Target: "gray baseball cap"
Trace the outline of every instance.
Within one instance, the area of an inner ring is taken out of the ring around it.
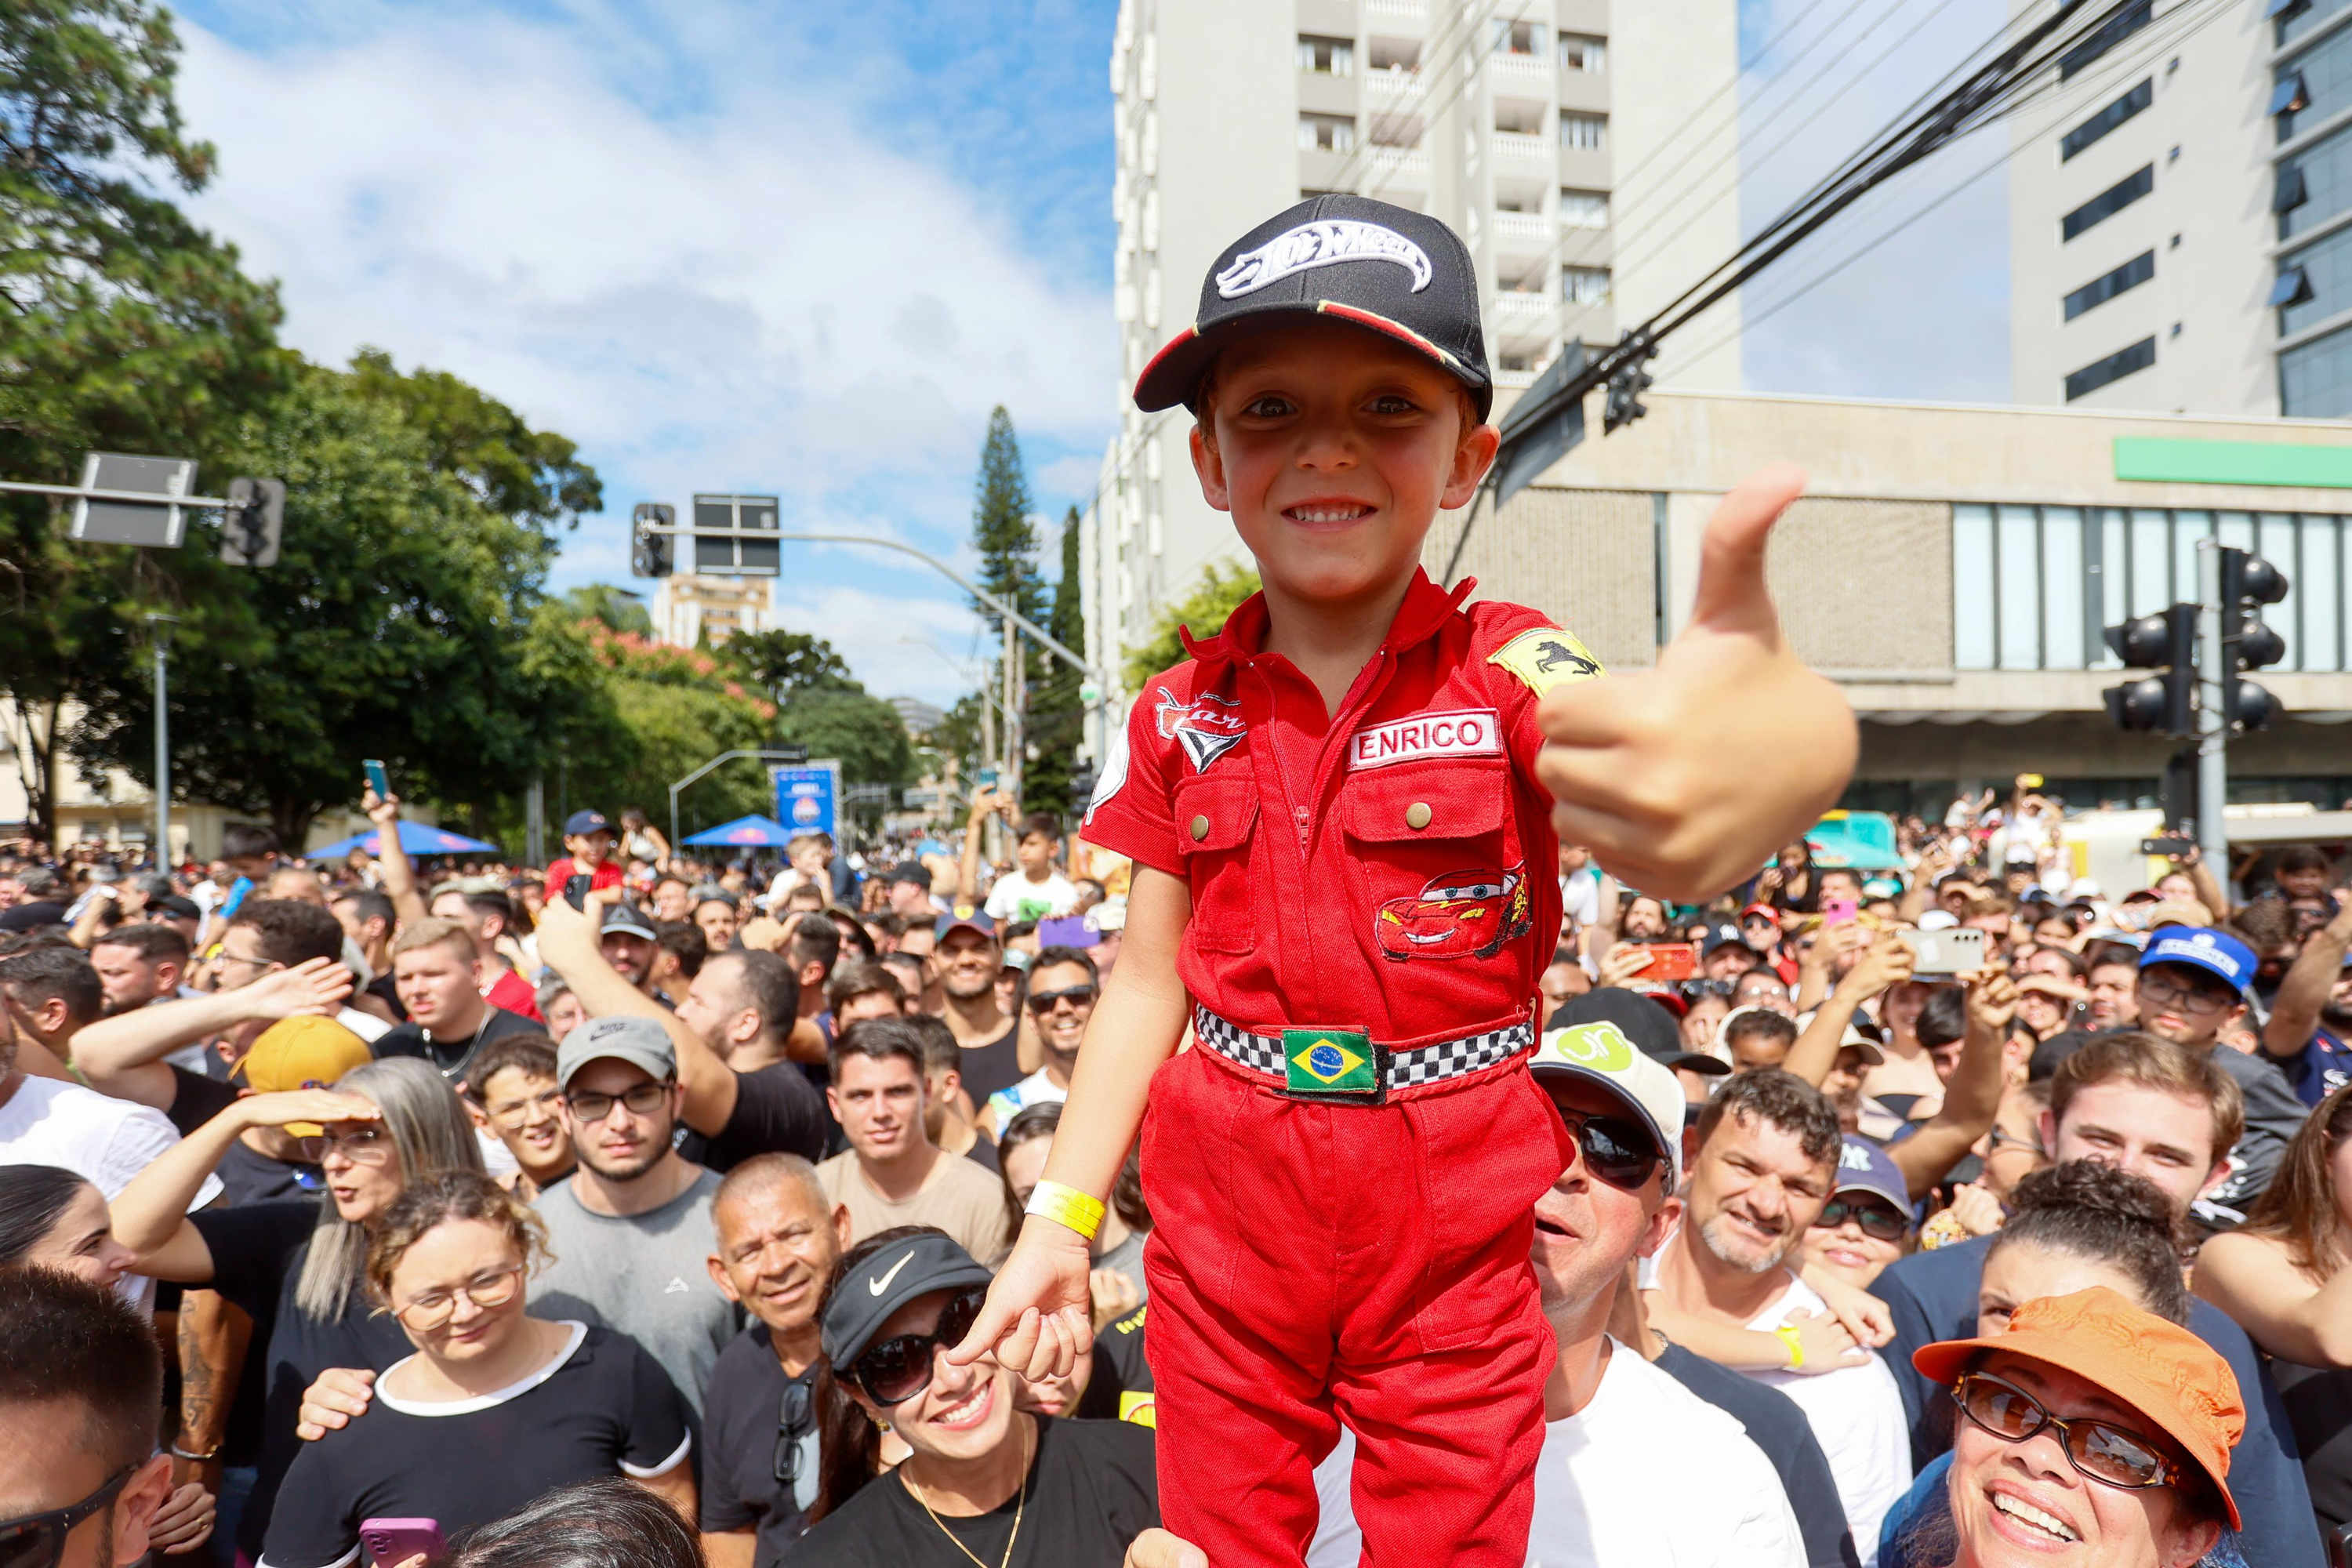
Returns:
[[[636,935],[649,942],[656,940],[656,934],[646,916],[627,903],[618,903],[608,908],[602,920],[600,934],[618,931]]]
[[[908,1302],[933,1291],[988,1287],[992,1276],[952,1238],[936,1230],[926,1230],[875,1249],[858,1268],[845,1274],[824,1302],[820,1325],[820,1346],[832,1367],[844,1373],[870,1346],[888,1317]]]
[[[558,1086],[567,1089],[579,1071],[593,1061],[608,1058],[624,1061],[640,1068],[656,1081],[671,1081],[677,1075],[676,1051],[663,1026],[653,1019],[634,1016],[618,1016],[593,1019],[579,1026],[567,1034],[558,1047]]]

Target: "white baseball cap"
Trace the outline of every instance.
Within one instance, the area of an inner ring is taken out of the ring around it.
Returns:
[[[1617,1098],[1652,1134],[1665,1157],[1668,1169],[1667,1193],[1679,1189],[1683,1175],[1682,1150],[1685,1100],[1681,1083],[1672,1069],[1641,1050],[1615,1023],[1603,1019],[1552,1029],[1543,1035],[1530,1061],[1530,1069],[1539,1076],[1570,1077],[1598,1084]]]

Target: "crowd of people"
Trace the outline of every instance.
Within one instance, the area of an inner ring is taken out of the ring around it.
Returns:
[[[1158,1523],[1141,1151],[1131,1152],[1093,1246],[1091,1346],[1056,1376],[953,1360],[1038,1184],[1124,924],[1124,873],[1073,877],[1064,824],[982,791],[961,837],[856,855],[803,834],[773,873],[684,856],[635,815],[574,814],[553,865],[416,864],[398,846],[399,802],[366,796],[381,851],[314,865],[257,827],[230,828],[216,863],[154,871],[80,847],[0,855],[0,1448],[1,1536],[56,1550],[32,1568],[164,1559],[323,1568],[354,1563],[823,1564],[1198,1562]],[[1921,1567],[2021,1559],[2317,1568],[2352,1531],[2352,911],[2342,865],[2306,848],[2219,868],[2187,854],[2119,897],[2063,873],[2062,812],[2025,786],[1902,826],[1903,870],[1851,871],[1795,843],[1731,896],[1693,910],[1622,887],[1570,847],[1533,1068],[1576,1151],[1536,1210],[1532,1271],[1556,1344],[1528,1561]],[[1355,1563],[1364,1476],[1344,1427],[1318,1470],[1310,1564]]]

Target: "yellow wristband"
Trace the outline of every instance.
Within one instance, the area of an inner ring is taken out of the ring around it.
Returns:
[[[1039,1215],[1067,1227],[1090,1243],[1096,1237],[1106,1208],[1101,1200],[1064,1184],[1041,1180],[1033,1191],[1025,1209],[1026,1214]]]
[[[1789,1370],[1794,1371],[1802,1369],[1806,1360],[1797,1326],[1790,1324],[1783,1324],[1773,1331],[1774,1335],[1782,1342],[1790,1356]]]

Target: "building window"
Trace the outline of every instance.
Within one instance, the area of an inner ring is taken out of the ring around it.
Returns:
[[[2151,105],[2152,101],[2152,79],[2144,80],[2064,134],[2061,142],[2061,161],[2068,161]]]
[[[2062,242],[2069,241],[2151,193],[2153,188],[2153,163],[2143,167],[2067,214],[2062,219]]]
[[[1606,226],[1609,220],[1609,198],[1605,193],[1563,188],[1559,195],[1559,218],[1563,225],[1573,227],[1594,228]]]
[[[2152,279],[2155,271],[2154,254],[2152,248],[2066,295],[2063,303],[2063,320],[2070,321],[2099,305]]]
[[[2070,79],[2152,21],[2153,0],[2137,0],[2114,15],[2085,39],[2060,58],[2060,80]]]
[[[1566,148],[1580,151],[1602,151],[1606,148],[1607,116],[1596,114],[1563,111],[1560,117],[1560,144]]]
[[[1303,113],[1299,117],[1298,144],[1301,150],[1348,153],[1355,149],[1356,129],[1353,118],[1321,114]]]
[[[2278,165],[2273,207],[2279,216],[2279,237],[2284,239],[2319,226],[2352,205],[2352,129],[2334,134]]]
[[[2298,332],[2352,306],[2352,228],[2343,228],[2280,262],[2280,282],[2294,277],[2301,279],[2301,286],[2284,294],[2273,293],[2272,303],[2281,310],[2279,330],[2282,335]]]
[[[2064,400],[2071,402],[2154,364],[2156,357],[2156,339],[2151,336],[2068,374],[2064,383]]]
[[[1540,23],[1497,20],[1494,24],[1494,53],[1519,56],[1533,56],[1540,52],[1546,30]]]
[[[1611,290],[1611,272],[1609,268],[1575,266],[1566,266],[1562,269],[1563,296],[1569,304],[1583,306],[1599,305],[1608,302]]]
[[[2341,418],[2352,416],[2352,327],[2283,353],[2279,357],[2283,414],[2289,417]]]
[[[1598,74],[1606,70],[1606,43],[1602,37],[1562,32],[1559,37],[1559,62],[1561,68],[1571,71]]]
[[[1349,39],[1302,35],[1297,37],[1297,68],[1303,72],[1343,77],[1352,75],[1353,44]]]
[[[2333,672],[2346,668],[2346,519],[2332,515],[2125,508],[1955,504],[1952,518],[1954,666],[1960,669],[2115,669],[2121,665],[2103,643],[2103,627],[2200,597],[2199,541],[2209,539],[2259,552],[2287,573],[2294,584],[2288,600],[2263,614],[2289,647],[2279,669]]]
[[[2275,19],[2275,38],[2278,45],[2283,47],[2314,31],[2319,25],[2346,9],[2352,0],[2273,0],[2266,12]]]
[[[2338,30],[2288,65],[2279,68],[2269,109],[2276,118],[2276,137],[2281,142],[2335,116],[2352,102],[2352,31]]]

